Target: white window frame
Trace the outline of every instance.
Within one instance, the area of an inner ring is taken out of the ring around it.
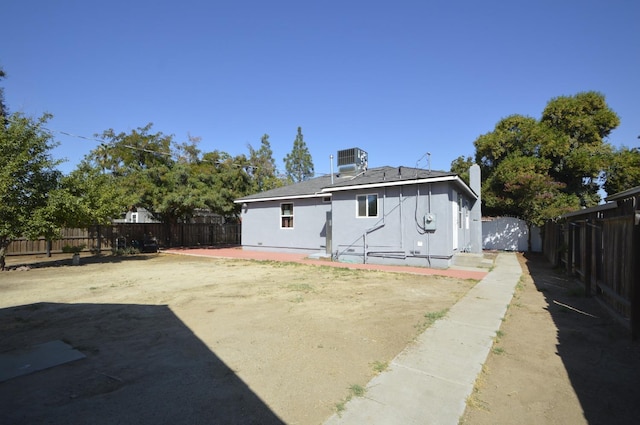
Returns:
[[[355,207],[356,211],[356,218],[373,218],[378,217],[379,211],[379,197],[378,193],[369,193],[363,194],[356,195],[356,203]],[[376,196],[376,208],[375,215],[371,215],[369,209],[369,196]],[[365,207],[365,215],[360,215],[360,199],[364,197]]]
[[[294,227],[295,220],[294,219],[294,204],[295,203],[291,202],[280,203],[280,211],[279,216],[280,228],[283,229],[293,229]],[[283,206],[285,206],[286,205],[291,205],[291,207],[290,214],[285,215],[284,212]],[[285,226],[283,225],[285,220],[283,219],[290,219],[291,221],[291,226]]]

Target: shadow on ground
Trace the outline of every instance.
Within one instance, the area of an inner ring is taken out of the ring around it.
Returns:
[[[8,256],[6,260],[6,267],[8,271],[24,268],[36,268],[55,267],[72,266],[73,262],[71,254],[55,254],[50,257],[40,255]],[[113,264],[118,263],[136,261],[144,261],[159,255],[156,253],[143,253],[128,255],[97,254],[83,253],[78,266],[90,264],[109,263]]]
[[[86,358],[0,383],[0,424],[112,424],[116,423],[139,424],[283,424],[282,420],[220,359],[192,333],[167,306],[116,304],[72,304],[39,303],[0,310],[0,351],[7,351],[59,339],[85,354]]]
[[[543,256],[538,254],[526,254],[526,265],[538,290],[543,293],[548,304],[547,309],[551,314],[557,328],[558,336],[557,354],[561,357],[583,409],[585,417],[590,424],[636,424],[640,415],[640,343],[631,341],[630,332],[612,317],[602,305],[593,297],[585,297],[580,283],[576,280],[568,277],[561,271],[553,269]]]

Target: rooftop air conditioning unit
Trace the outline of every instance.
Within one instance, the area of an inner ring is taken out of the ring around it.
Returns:
[[[338,173],[342,175],[356,175],[367,170],[368,164],[368,153],[358,148],[352,148],[338,151]]]

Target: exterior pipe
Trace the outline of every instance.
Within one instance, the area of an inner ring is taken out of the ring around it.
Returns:
[[[367,262],[367,235],[385,226],[385,215],[386,193],[386,188],[385,186],[383,194],[382,217],[382,222],[379,224],[371,228],[365,230],[363,237],[364,248],[363,255],[363,261],[365,265]]]
[[[453,255],[432,255],[434,254],[430,255],[430,258],[435,259],[449,259],[453,258]],[[427,256],[421,255],[415,255],[412,257],[421,258],[427,258]]]
[[[367,233],[366,231],[363,235],[363,264],[366,264],[367,262]]]
[[[331,182],[332,186],[334,183],[334,179],[333,162],[333,155],[330,155],[330,166]]]
[[[428,264],[430,268],[431,266],[431,262],[430,241],[430,237],[431,233],[427,231],[427,254]],[[431,206],[432,188],[430,182],[428,185],[428,214],[431,214]],[[429,160],[430,158],[430,153],[429,155]]]
[[[403,252],[399,252],[395,253],[391,252],[371,252],[367,254],[370,257],[384,258],[403,259],[403,261],[407,257],[405,253]]]

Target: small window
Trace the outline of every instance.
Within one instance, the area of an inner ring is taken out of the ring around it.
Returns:
[[[281,228],[293,228],[293,203],[282,203],[281,206]]]
[[[367,195],[357,195],[357,217],[377,217],[378,213],[378,194],[369,194]]]

